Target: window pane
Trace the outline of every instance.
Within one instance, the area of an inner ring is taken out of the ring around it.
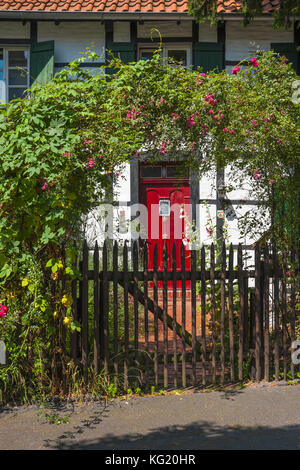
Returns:
[[[174,61],[178,62],[185,66],[187,65],[187,52],[184,50],[168,50],[168,58],[174,59]]]
[[[9,67],[17,67],[15,66],[22,67],[26,67],[27,65],[27,51],[10,51],[8,52],[9,56],[8,63]]]
[[[3,80],[3,49],[0,48],[0,80]]]
[[[152,166],[154,167],[148,166],[144,166],[146,167],[141,167],[141,176],[144,178],[160,178],[161,176],[161,167],[159,166]]]
[[[24,98],[24,93],[26,89],[26,88],[22,87],[24,88],[19,87],[17,88],[10,88],[9,86],[9,100],[10,100],[18,98]]]
[[[143,60],[151,60],[153,56],[154,50],[140,50],[140,58]]]
[[[189,173],[188,168],[184,167],[172,166],[168,166],[167,169],[167,177],[170,178],[188,178]]]
[[[27,86],[27,80],[28,82],[27,73],[25,70],[15,69],[9,69],[9,85],[23,85]]]

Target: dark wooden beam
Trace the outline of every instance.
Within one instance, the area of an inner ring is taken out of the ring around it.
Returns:
[[[38,42],[37,41],[37,25],[37,21],[35,20],[31,20],[30,23],[30,38],[32,43]]]
[[[226,47],[226,22],[224,21],[219,21],[217,25],[217,42],[223,44],[223,70],[225,67]]]
[[[300,21],[295,21],[294,24],[294,41],[297,46],[300,46]],[[298,61],[297,74],[300,75],[300,51],[298,51]]]
[[[28,45],[32,43],[31,39],[23,39],[17,38],[19,39],[14,39],[0,38],[0,41],[1,45]]]

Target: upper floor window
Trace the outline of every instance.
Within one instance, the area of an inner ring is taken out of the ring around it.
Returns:
[[[0,102],[6,102],[18,98],[24,97],[24,92],[29,86],[29,50],[15,47],[0,47]]]
[[[167,48],[166,51],[168,61],[171,65],[174,60],[177,63],[179,63],[184,66],[190,65],[189,63],[188,65],[189,57],[189,50],[187,49],[181,49],[177,48],[173,47],[175,48]]]
[[[177,45],[164,45],[162,49],[162,58],[166,61],[171,64],[175,62],[183,65],[184,66],[191,66],[191,47],[187,45]],[[139,59],[146,59],[151,60],[152,57],[155,50],[154,46],[148,46],[140,46],[139,51]]]

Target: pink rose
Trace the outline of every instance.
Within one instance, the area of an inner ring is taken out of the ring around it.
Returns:
[[[93,160],[92,158],[85,164],[89,169],[93,169],[96,164],[95,160]]]
[[[233,66],[232,73],[233,75],[234,73],[234,75],[238,73],[240,71],[240,67],[239,66],[235,66],[234,68]]]
[[[0,318],[4,318],[6,316],[7,312],[7,307],[4,305],[0,304]]]
[[[193,118],[191,117],[189,117],[186,122],[186,126],[189,128],[195,125],[196,124]]]

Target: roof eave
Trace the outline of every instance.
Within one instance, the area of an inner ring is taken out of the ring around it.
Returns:
[[[32,20],[36,19],[43,20],[76,20],[84,19],[89,20],[93,19],[96,20],[103,20],[122,19],[131,20],[170,19],[174,16],[177,20],[179,16],[181,20],[193,20],[192,16],[185,12],[156,12],[158,13],[150,12],[110,12],[100,11],[96,12],[66,11],[40,11],[18,10],[12,11],[7,10],[3,11],[0,11],[0,19],[9,19]],[[220,19],[233,20],[240,20],[243,16],[238,13],[227,13],[225,14],[220,14]],[[263,14],[263,15],[256,17],[257,20],[272,20],[273,18],[272,14]]]

